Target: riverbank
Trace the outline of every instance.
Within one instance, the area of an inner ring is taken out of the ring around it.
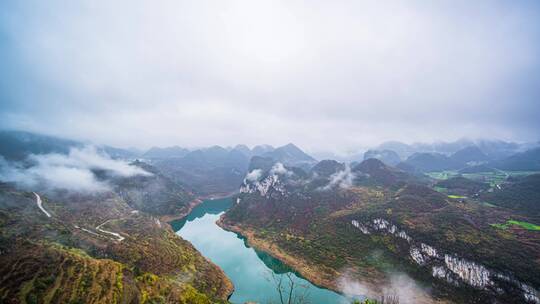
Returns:
[[[273,257],[281,261],[302,276],[315,285],[340,293],[343,292],[339,289],[338,282],[334,279],[340,277],[341,273],[327,267],[311,264],[302,258],[297,256],[290,255],[278,246],[263,239],[256,237],[256,233],[251,229],[237,225],[233,225],[224,221],[222,215],[216,223],[222,229],[239,234],[246,238],[248,245],[256,249],[267,253]]]
[[[293,269],[286,267],[281,261],[262,251],[258,251],[246,244],[245,240],[236,233],[226,230],[216,224],[223,212],[229,209],[233,201],[229,198],[218,200],[207,200],[198,206],[184,219],[172,223],[172,227],[180,237],[192,243],[199,252],[224,270],[227,276],[232,280],[235,290],[229,301],[236,303],[244,303],[248,302],[263,303],[280,303],[279,295],[276,291],[276,286],[272,279],[272,275],[280,275]],[[308,302],[314,304],[329,304],[348,303],[348,299],[328,289],[318,286],[299,276],[298,272],[293,272],[292,277],[297,287],[296,295],[300,296],[302,293],[306,292]]]
[[[362,295],[375,299],[379,298],[382,293],[394,292],[399,295],[407,293],[410,298],[405,299],[400,303],[431,304],[448,304],[453,303],[444,300],[436,299],[429,295],[428,291],[422,289],[418,287],[410,287],[406,292],[397,288],[395,290],[388,280],[375,280],[369,281],[355,275],[349,271],[342,273],[331,268],[311,263],[301,256],[292,255],[284,250],[274,243],[258,237],[254,229],[240,225],[236,225],[225,222],[223,214],[216,223],[222,229],[236,233],[242,236],[246,239],[249,246],[266,253],[279,260],[291,268],[300,275],[315,285],[338,293],[342,293],[348,289],[347,284],[354,284],[361,287]]]
[[[188,203],[185,210],[178,214],[167,215],[163,215],[158,218],[162,222],[169,223],[176,220],[180,220],[184,218],[191,213],[192,210],[197,206],[203,202],[203,199],[199,198],[196,198]]]

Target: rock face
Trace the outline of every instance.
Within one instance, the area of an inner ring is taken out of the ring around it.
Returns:
[[[380,233],[392,235],[398,238],[405,240],[409,245],[409,254],[412,261],[422,267],[431,267],[431,275],[435,278],[444,280],[451,284],[458,286],[461,284],[465,284],[471,287],[482,290],[490,290],[498,293],[503,292],[510,285],[514,288],[520,290],[524,300],[528,303],[540,303],[539,292],[533,288],[517,280],[512,278],[512,276],[488,269],[484,266],[475,262],[460,257],[453,253],[444,253],[440,250],[430,245],[416,241],[405,232],[387,220],[382,218],[377,218],[363,223],[357,220],[351,220],[352,226],[358,229],[364,234]]]
[[[239,191],[240,193],[247,194],[257,193],[264,198],[269,198],[273,196],[285,197],[289,195],[286,189],[286,183],[285,179],[291,177],[294,173],[290,171],[282,164],[278,162],[274,164],[268,172],[264,172],[260,169],[254,169],[247,174]]]
[[[435,248],[423,243],[421,243],[421,249],[423,253],[431,257],[439,257],[439,256],[436,249]]]
[[[354,221],[357,222],[359,227],[363,227],[365,228],[360,230],[365,234],[370,234],[369,229],[370,225],[374,230],[385,232],[396,236],[405,240],[409,242],[412,240],[410,236],[408,236],[406,232],[402,230],[400,230],[394,225],[385,220],[380,218],[377,218],[372,221],[372,224],[366,224],[366,225],[358,223],[358,221]]]
[[[459,276],[459,278],[468,284],[474,287],[480,288],[484,288],[494,283],[490,279],[491,273],[483,266],[448,254],[445,254],[444,260],[447,268],[454,273]]]
[[[352,220],[352,222],[353,226],[354,226],[359,229],[360,229],[362,233],[366,234],[370,234],[370,233],[367,227],[355,220]]]
[[[420,251],[417,247],[411,246],[410,249],[410,255],[413,260],[418,264],[420,265],[424,265],[426,263],[426,259],[425,261],[424,257]]]
[[[272,193],[276,193],[278,194],[285,195],[286,193],[284,186],[281,182],[279,176],[276,174],[272,174],[259,181],[250,182],[245,178],[244,182],[239,191],[241,193],[254,193],[258,192],[263,197],[269,198]]]

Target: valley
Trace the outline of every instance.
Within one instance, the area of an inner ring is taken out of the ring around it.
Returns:
[[[435,0],[256,1],[184,0],[149,1],[0,0],[0,304],[540,304],[540,0],[504,1]]]
[[[264,252],[253,249],[246,239],[235,233],[226,231],[219,227],[216,223],[221,215],[231,207],[233,201],[229,198],[205,201],[194,209],[186,218],[171,223],[174,231],[184,239],[189,241],[205,256],[221,267],[234,284],[235,290],[229,300],[233,303],[240,303],[253,302],[262,303],[279,302],[278,293],[271,276],[282,276],[287,272],[300,287],[294,293],[300,296],[305,294],[305,302],[317,304],[346,303],[352,300],[333,292],[320,288],[297,276],[291,268]]]
[[[389,149],[367,151],[364,160],[346,163],[333,160],[317,161],[293,144],[275,148],[265,145],[250,148],[240,145],[232,148],[212,147],[193,150],[177,148],[153,149],[139,156],[112,158],[103,150],[57,139],[52,146],[40,145],[48,154],[35,154],[30,144],[27,158],[1,162],[0,205],[0,298],[7,303],[259,303],[348,303],[398,298],[399,303],[539,303],[540,243],[539,175],[536,170],[517,171],[489,167],[490,160],[476,149],[466,148],[447,156],[428,156],[419,151],[409,162]],[[76,184],[48,175],[49,171],[82,173],[84,183]],[[509,158],[514,164],[522,154],[521,165],[535,154],[521,152]],[[114,148],[116,155],[129,154]]]

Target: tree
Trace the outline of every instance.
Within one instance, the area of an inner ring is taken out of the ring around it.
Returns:
[[[309,285],[302,283],[292,272],[288,272],[281,274],[277,274],[270,270],[270,272],[268,280],[273,284],[278,294],[279,298],[280,304],[305,304],[309,303],[308,301],[309,289]]]

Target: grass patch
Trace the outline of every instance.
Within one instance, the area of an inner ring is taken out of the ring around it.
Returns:
[[[511,220],[510,219],[507,223],[515,225],[517,225],[528,230],[540,231],[540,226],[531,223],[519,221]]]
[[[504,230],[508,229],[511,225],[519,226],[520,227],[528,230],[535,231],[540,231],[540,226],[531,223],[520,221],[512,220],[508,220],[506,223],[502,224],[489,224],[493,227]]]

